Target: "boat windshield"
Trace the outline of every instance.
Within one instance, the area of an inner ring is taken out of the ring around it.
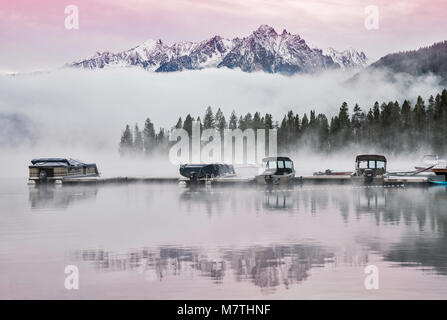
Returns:
[[[359,161],[358,166],[358,168],[363,169],[369,168],[368,167],[368,161]]]
[[[376,163],[376,167],[377,169],[381,169],[385,168],[385,164],[386,166],[385,162],[381,161],[377,161]]]
[[[386,167],[386,163],[383,161],[378,161],[372,160],[366,161],[359,161],[358,164],[358,168],[361,169],[383,169]]]
[[[277,169],[277,162],[272,160],[268,161],[267,161],[266,165],[266,169]]]
[[[293,169],[293,165],[292,161],[289,161],[288,160],[284,161],[285,163],[285,167],[289,169]]]

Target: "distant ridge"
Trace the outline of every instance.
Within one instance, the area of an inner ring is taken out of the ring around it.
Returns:
[[[441,77],[444,84],[447,84],[447,41],[442,41],[429,46],[420,48],[420,49],[389,54],[383,57],[356,75],[355,77],[357,77],[372,71],[379,70],[385,71],[389,77],[394,78],[395,74],[404,73],[414,76],[423,76],[431,74]]]

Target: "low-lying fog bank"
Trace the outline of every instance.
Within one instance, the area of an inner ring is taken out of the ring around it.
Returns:
[[[116,149],[97,151],[86,149],[72,148],[67,144],[65,147],[57,148],[4,148],[0,149],[0,166],[0,178],[15,178],[26,179],[28,175],[28,166],[32,158],[47,157],[69,157],[89,163],[96,163],[102,177],[116,177],[120,176],[133,177],[179,177],[178,165],[170,163],[168,156],[160,154],[149,158],[139,157],[120,157]],[[328,155],[317,154],[305,149],[297,150],[286,155],[294,161],[297,176],[304,175],[311,175],[315,172],[322,171],[329,169],[336,171],[354,171],[355,155],[362,153],[375,153],[375,150],[365,150],[360,148],[355,150],[349,150]],[[420,163],[423,153],[416,153],[397,156],[386,155],[388,159],[388,171],[409,171],[414,170],[414,166]],[[256,174],[257,170],[235,167],[238,175],[247,176]]]
[[[206,106],[212,106],[214,110],[220,107],[226,116],[235,110],[238,115],[256,111],[272,114],[275,121],[279,121],[289,109],[301,115],[314,109],[319,112],[336,114],[343,101],[348,102],[351,111],[356,102],[364,109],[372,107],[375,101],[414,100],[420,94],[424,99],[441,91],[437,78],[431,76],[417,79],[402,76],[392,83],[387,82],[381,73],[359,78],[356,83],[347,83],[353,72],[327,72],[314,75],[297,75],[288,77],[276,74],[256,73],[246,73],[234,70],[205,70],[163,74],[151,73],[138,69],[111,69],[107,70],[61,70],[43,74],[8,76],[0,76],[0,153],[1,177],[26,177],[30,159],[40,157],[70,157],[97,164],[103,176],[178,176],[178,167],[170,163],[166,154],[148,159],[119,158],[118,148],[121,132],[125,125],[138,123],[141,129],[145,120],[148,116],[157,127],[171,128],[179,117],[185,118],[188,113],[195,117],[202,116]],[[375,152],[366,146],[329,155],[318,155],[303,149],[289,154],[295,162],[298,176],[326,170],[353,170],[355,154]],[[389,170],[411,170],[426,150],[415,154],[389,158]]]
[[[15,145],[27,142],[34,145],[38,142],[41,147],[69,145],[92,149],[117,147],[121,132],[125,125],[138,123],[142,129],[144,120],[149,117],[155,125],[157,130],[159,126],[169,129],[174,126],[180,116],[183,120],[189,112],[193,117],[202,116],[206,107],[220,108],[227,117],[234,109],[238,116],[250,112],[271,113],[275,121],[280,121],[289,109],[301,115],[315,109],[317,113],[336,114],[345,100],[351,111],[356,102],[365,110],[369,109],[376,101],[383,102],[408,99],[415,100],[419,94],[425,99],[441,91],[436,77],[410,78],[403,76],[397,77],[398,81],[389,83],[380,72],[361,77],[354,83],[347,83],[354,71],[330,71],[313,75],[297,75],[289,77],[276,74],[252,73],[224,69],[214,70],[188,71],[164,74],[148,72],[138,69],[78,70],[67,69],[44,74],[9,76],[0,76],[0,145]]]

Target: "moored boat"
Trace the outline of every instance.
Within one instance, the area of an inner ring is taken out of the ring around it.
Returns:
[[[185,179],[182,180],[189,182],[197,183],[201,182],[205,182],[212,179],[220,177],[226,177],[235,176],[235,171],[233,165],[223,164],[185,164],[180,166],[179,171],[180,175]]]
[[[69,158],[40,158],[31,160],[31,164],[29,167],[29,181],[34,183],[62,181],[63,179],[70,178],[97,177],[99,174],[96,164],[87,164],[80,161]]]
[[[422,159],[420,164],[416,165],[415,168],[417,170],[421,170],[426,168],[440,166],[447,167],[447,163],[445,160],[439,159],[440,158],[436,155],[424,155]]]
[[[261,174],[257,175],[255,179],[257,184],[275,185],[282,184],[286,184],[292,182],[295,176],[295,171],[293,162],[290,158],[286,157],[269,157],[262,160],[264,170]]]
[[[357,184],[368,185],[382,185],[384,181],[384,177],[386,173],[387,160],[384,155],[366,154],[364,155],[358,155],[356,158],[355,171],[351,177],[352,182]]]

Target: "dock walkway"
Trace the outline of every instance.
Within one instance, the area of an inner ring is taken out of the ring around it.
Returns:
[[[117,184],[140,183],[164,183],[177,184],[182,181],[186,181],[186,179],[174,177],[117,177],[105,178],[100,177],[96,178],[67,178],[62,180],[62,184]],[[300,176],[294,178],[294,184],[352,184],[351,176],[347,175],[321,175],[317,176]],[[384,179],[384,185],[428,185],[428,177],[389,177]],[[243,177],[228,177],[226,178],[215,178],[208,180],[209,183],[219,185],[250,184],[255,184],[255,178]]]

